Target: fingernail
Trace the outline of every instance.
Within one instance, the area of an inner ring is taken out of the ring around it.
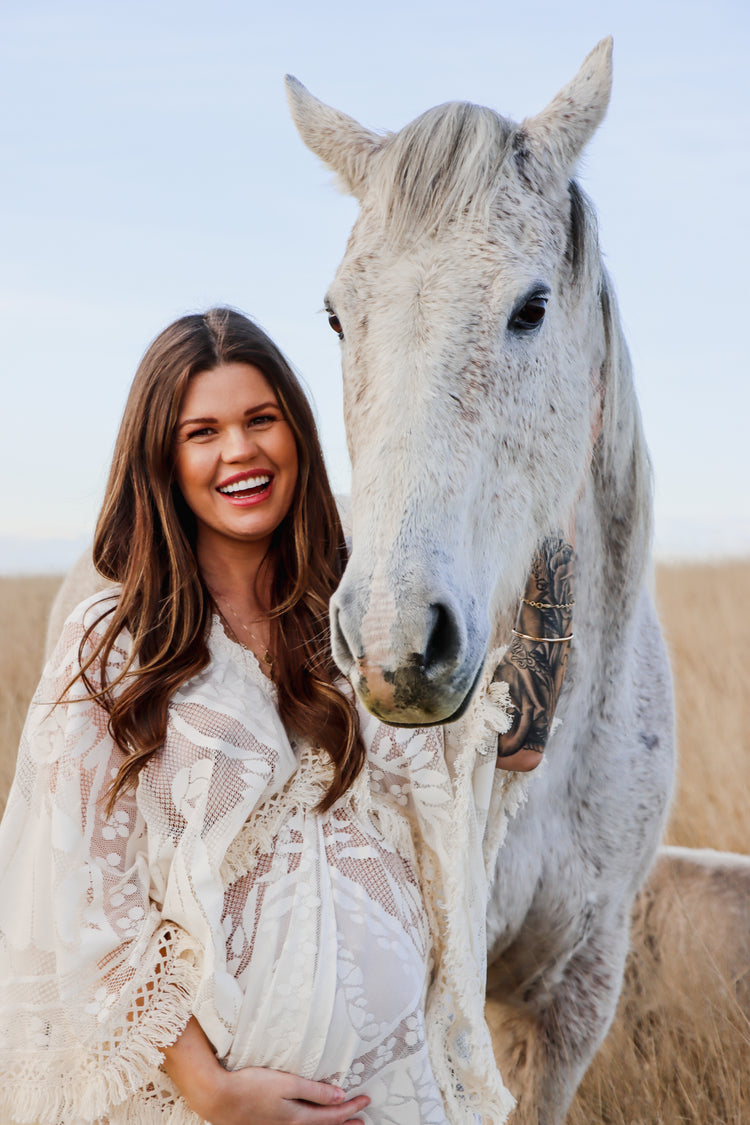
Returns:
[[[336,1102],[342,1102],[345,1098],[346,1095],[344,1089],[336,1088],[334,1092],[334,1098]]]

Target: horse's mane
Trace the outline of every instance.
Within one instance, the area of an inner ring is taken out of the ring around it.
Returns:
[[[385,209],[388,233],[397,237],[436,228],[444,222],[462,214],[483,213],[491,203],[514,124],[488,108],[463,102],[442,104],[427,111],[397,133],[388,136],[379,154],[375,172],[377,193]]]
[[[615,293],[601,257],[595,211],[591,202],[575,181],[570,181],[569,190],[571,203],[568,252],[573,284],[597,286],[605,340],[605,356],[601,372],[603,395],[603,424],[594,459],[594,475],[602,525],[606,530],[603,540],[608,554],[608,569],[621,597],[635,596],[642,582],[650,553],[652,534],[652,472],[635,391],[631,359],[622,329]]]

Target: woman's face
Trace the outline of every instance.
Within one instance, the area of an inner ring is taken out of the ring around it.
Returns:
[[[231,362],[191,377],[180,408],[174,446],[174,465],[177,484],[197,523],[197,547],[203,557],[213,549],[221,550],[228,542],[249,544],[259,558],[265,553],[273,533],[290,510],[298,474],[298,457],[293,433],[282,412],[273,389],[261,371],[245,362]]]

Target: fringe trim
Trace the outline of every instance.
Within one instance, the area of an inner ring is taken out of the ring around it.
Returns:
[[[202,1118],[192,1111],[182,1096],[177,1092],[172,1100],[157,1100],[139,1091],[122,1104],[107,1109],[106,1116],[94,1118],[80,1116],[72,1117],[66,1110],[66,1117],[54,1117],[55,1125],[207,1125]],[[8,1111],[11,1115],[7,1116],[5,1110],[5,1091],[0,1091],[0,1109],[3,1125],[43,1125],[42,1119],[35,1116],[14,1116],[12,1110]]]
[[[492,882],[498,854],[505,840],[510,821],[527,801],[530,784],[534,776],[538,776],[541,769],[545,768],[544,758],[532,773],[496,770],[496,775],[493,786],[488,817],[488,823],[483,842],[483,855],[488,881]]]
[[[497,751],[497,736],[507,732],[512,724],[515,707],[511,700],[509,688],[505,682],[493,680],[494,673],[507,650],[507,646],[499,646],[489,653],[479,687],[471,709],[466,741],[481,757],[494,757]],[[544,759],[533,773],[524,773],[495,769],[483,845],[483,856],[488,880],[492,880],[498,853],[505,839],[509,823],[526,801],[532,777],[537,776],[545,764]]]
[[[317,805],[329,787],[333,776],[333,764],[321,751],[309,745],[303,745],[298,768],[283,788],[256,809],[228,848],[220,868],[221,879],[228,885],[251,872],[261,856],[273,850],[275,837],[294,811],[301,808],[309,811]],[[385,840],[395,851],[408,855],[414,853],[414,843],[409,818],[385,798],[381,799],[371,791],[367,770],[362,770],[352,786],[333,806],[331,810],[348,806],[362,819],[371,821]]]
[[[170,940],[177,927],[166,924],[156,937],[156,943],[171,945],[171,957],[158,976],[152,978],[157,986],[149,995],[151,1003],[128,1028],[128,1032],[116,1053],[102,1059],[100,1052],[87,1051],[85,1046],[48,1053],[47,1079],[39,1075],[40,1054],[34,1055],[34,1067],[27,1055],[22,1064],[7,1065],[0,1056],[0,1108],[4,1121],[21,1125],[70,1125],[74,1122],[95,1122],[104,1117],[131,1125],[146,1125],[165,1120],[155,1101],[144,1092],[149,1083],[163,1085],[169,1081],[158,1072],[163,1060],[163,1049],[175,1042],[184,1029],[191,1015],[191,1004],[199,983],[198,952],[188,940]],[[125,1117],[113,1115],[140,1092],[142,1109],[135,1104]],[[183,1125],[194,1125],[198,1118],[189,1110]],[[184,1120],[169,1116],[170,1125]]]
[[[493,681],[494,673],[507,650],[507,646],[500,646],[489,653],[485,665],[478,689],[471,704],[471,718],[467,733],[467,742],[473,746],[475,752],[484,756],[496,752],[497,735],[505,733],[511,728],[515,708],[511,700],[508,685],[503,681]]]
[[[182,1097],[178,1095],[171,1103],[154,1103],[136,1098],[109,1112],[106,1125],[204,1125],[204,1120],[192,1111]]]
[[[312,809],[317,805],[328,788],[333,776],[333,765],[327,757],[307,744],[303,744],[298,766],[283,788],[258,806],[228,848],[220,868],[220,875],[226,886],[238,880],[253,870],[262,854],[270,852],[273,848],[274,839],[293,811],[299,808]]]
[[[482,1120],[493,1125],[502,1125],[515,1105],[515,1100],[503,1083],[493,1052],[491,1038],[484,1016],[485,963],[480,964],[470,951],[474,945],[472,932],[476,924],[461,908],[463,897],[460,851],[451,845],[449,867],[443,878],[443,901],[437,904],[436,930],[441,936],[437,975],[433,983],[426,1021],[428,1048],[438,1082],[443,1094],[449,1121],[475,1125],[477,1112],[481,1112]],[[482,918],[479,922],[483,935],[485,903],[481,900]]]

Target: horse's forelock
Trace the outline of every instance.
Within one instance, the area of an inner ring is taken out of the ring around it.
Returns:
[[[422,233],[463,214],[480,214],[490,206],[514,125],[490,109],[469,103],[455,102],[433,108],[389,138],[378,155],[377,165],[371,185],[387,218],[389,235],[398,237],[406,233]]]

